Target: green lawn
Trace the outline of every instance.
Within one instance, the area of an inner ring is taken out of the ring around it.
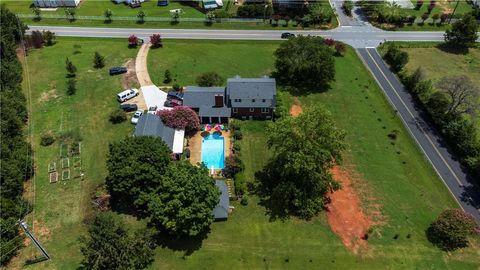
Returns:
[[[339,126],[346,130],[350,150],[346,154],[345,164],[354,165],[367,184],[369,195],[379,204],[386,223],[378,227],[365,254],[355,256],[345,249],[338,237],[331,232],[323,213],[309,222],[294,219],[271,222],[255,196],[251,196],[248,207],[232,202],[236,209],[227,222],[213,223],[211,232],[198,249],[188,256],[181,250],[158,248],[155,262],[150,269],[273,269],[286,268],[290,269],[322,267],[332,269],[474,269],[479,267],[478,251],[471,248],[449,254],[442,252],[428,243],[424,235],[424,230],[440,211],[456,204],[440,180],[429,166],[355,53],[350,48],[346,56],[338,58],[336,80],[329,91],[298,97],[304,107],[316,103],[324,104],[333,114]],[[108,122],[108,113],[117,106],[114,96],[120,89],[120,77],[109,77],[106,68],[97,73],[91,66],[93,52],[98,51],[106,56],[108,66],[120,64],[135,56],[136,50],[126,49],[124,40],[59,38],[57,45],[31,52],[28,57],[31,86],[37,174],[35,217],[48,232],[39,237],[54,259],[27,267],[31,269],[75,269],[81,259],[77,238],[86,231],[82,222],[91,214],[90,196],[96,185],[105,181],[105,159],[108,143],[131,134],[132,128],[130,124],[113,125]],[[162,49],[152,50],[149,59],[150,72],[154,81],[163,80],[163,71],[169,68],[182,85],[194,84],[197,73],[214,70],[226,77],[238,74],[244,76],[260,76],[271,71],[273,62],[272,54],[279,42],[166,40]],[[39,136],[46,130],[60,130],[60,125],[64,131],[78,127],[83,137],[83,155],[86,178],[83,182],[72,180],[65,183],[48,184],[46,176],[47,163],[59,154],[58,146],[38,147]],[[254,173],[262,168],[268,156],[264,129],[267,122],[244,121],[241,156],[245,164],[245,173],[249,181],[253,181]],[[64,61],[67,56],[78,66],[79,92],[71,98],[64,95],[65,74]],[[60,98],[40,101],[41,93],[55,89]],[[393,146],[387,135],[393,129],[401,130],[397,142]],[[279,92],[288,103],[293,98],[288,92]],[[125,217],[132,227],[143,225],[131,218]],[[73,54],[75,44],[81,44],[80,54]],[[22,252],[22,258],[31,258],[32,251]],[[399,239],[393,240],[394,234],[400,234]],[[24,262],[17,261],[17,266]]]

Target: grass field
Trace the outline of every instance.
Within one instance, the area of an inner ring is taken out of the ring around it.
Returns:
[[[182,243],[178,243],[179,249],[157,248],[155,262],[149,269],[222,269],[229,268],[252,269],[290,269],[323,267],[333,269],[474,269],[479,267],[478,249],[471,248],[449,254],[442,252],[427,242],[423,231],[442,209],[456,206],[451,196],[425,160],[353,50],[349,49],[345,57],[337,58],[336,65],[337,71],[336,80],[328,91],[298,97],[304,107],[316,103],[324,104],[332,113],[339,126],[347,131],[347,141],[350,146],[344,163],[355,168],[366,183],[368,193],[380,206],[385,223],[375,229],[376,233],[369,238],[370,248],[360,255],[352,255],[330,229],[323,213],[309,222],[292,219],[281,221],[270,221],[263,207],[257,205],[258,199],[252,195],[248,206],[233,203],[236,209],[227,222],[214,223],[210,234],[191,255],[185,255]],[[107,67],[124,63],[136,54],[136,50],[127,50],[123,40],[59,38],[57,45],[31,52],[28,59],[31,82],[31,95],[37,171],[35,219],[39,221],[36,232],[54,259],[26,267],[32,269],[75,269],[81,259],[77,238],[86,231],[82,221],[91,214],[90,195],[96,186],[105,180],[105,159],[108,143],[131,134],[132,128],[129,123],[114,126],[108,122],[108,114],[117,104],[113,96],[120,88],[120,77],[108,77],[105,69],[98,73],[91,68],[93,52],[97,50],[107,56]],[[181,84],[193,84],[197,73],[214,70],[226,77],[237,74],[245,76],[260,76],[272,70],[272,54],[278,42],[228,41],[188,41],[166,40],[162,49],[152,50],[149,59],[149,67],[154,81],[162,80],[164,68],[169,68]],[[58,146],[38,147],[39,136],[46,130],[65,130],[78,128],[83,138],[84,151],[81,151],[87,178],[83,181],[49,184],[45,173],[49,161],[59,154]],[[262,168],[268,156],[265,141],[265,122],[247,121],[243,123],[243,134],[241,156],[245,164],[245,174],[252,182],[254,173]],[[64,96],[65,71],[63,62],[67,56],[78,66],[79,89],[75,97]],[[393,128],[401,131],[394,146],[387,135]],[[56,89],[58,98],[45,100],[41,94]],[[31,258],[31,248],[22,253],[21,259]],[[126,216],[131,227],[143,225]],[[294,97],[286,92],[280,92],[287,102]],[[73,54],[75,44],[81,45],[80,54]],[[23,260],[16,260],[16,266],[22,265]],[[399,239],[393,240],[394,234],[399,234]]]

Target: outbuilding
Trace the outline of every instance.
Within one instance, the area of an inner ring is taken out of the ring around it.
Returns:
[[[137,125],[136,124],[134,135],[135,137],[146,136],[161,138],[174,154],[179,154],[183,153],[183,146],[185,131],[182,129],[175,129],[165,126],[160,117],[154,114],[147,113],[140,116]]]

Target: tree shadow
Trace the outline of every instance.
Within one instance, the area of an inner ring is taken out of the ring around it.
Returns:
[[[271,177],[265,168],[261,171],[257,171],[255,174],[255,184],[249,185],[249,192],[258,196],[260,200],[258,204],[266,209],[266,213],[269,217],[270,222],[278,220],[287,220],[289,217],[288,211],[282,203],[271,196],[271,190],[266,183],[270,181]]]
[[[163,248],[167,248],[174,251],[179,251],[184,252],[184,256],[189,256],[193,254],[193,253],[201,248],[204,240],[208,238],[208,234],[211,232],[209,227],[208,230],[194,237],[185,237],[179,238],[170,236],[170,235],[160,233],[156,235],[155,240],[157,245]]]
[[[171,20],[170,23],[170,25],[178,25],[180,21],[178,20]]]
[[[311,94],[318,93],[323,93],[328,91],[332,88],[331,87],[328,83],[328,85],[313,85],[309,86],[309,85],[289,86],[282,86],[282,89],[286,91],[291,95],[300,97],[303,96],[307,96]]]
[[[466,47],[453,46],[446,43],[442,43],[435,46],[442,51],[447,53],[460,55],[464,55],[468,54],[470,48]]]

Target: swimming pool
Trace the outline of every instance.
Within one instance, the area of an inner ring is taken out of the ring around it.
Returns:
[[[224,138],[218,135],[214,135],[210,134],[208,137],[204,138],[202,142],[201,157],[201,161],[205,163],[206,167],[210,170],[212,166],[216,169],[224,169]]]

